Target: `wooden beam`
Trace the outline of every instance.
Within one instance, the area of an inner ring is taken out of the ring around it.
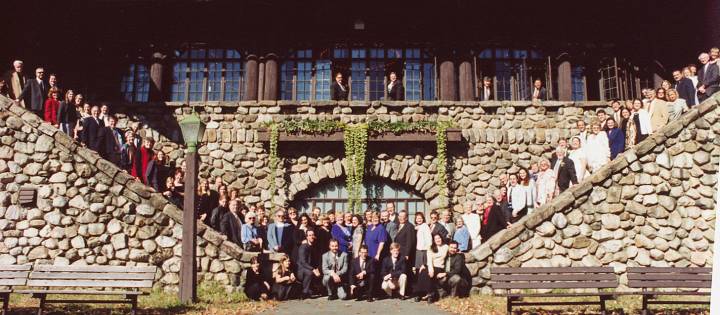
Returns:
[[[344,134],[341,130],[333,133],[325,134],[290,133],[280,132],[278,138],[278,142],[342,142],[344,139]],[[368,141],[371,142],[436,142],[436,137],[435,133],[417,132],[399,134],[389,133],[370,135]],[[449,129],[447,132],[447,142],[462,142],[462,134],[460,129]],[[270,142],[270,132],[267,130],[258,130],[258,142]]]

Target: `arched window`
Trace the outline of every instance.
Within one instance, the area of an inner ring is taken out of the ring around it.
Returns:
[[[121,93],[124,100],[128,102],[147,102],[149,97],[150,81],[148,68],[145,64],[139,63],[135,63],[129,65],[127,70],[122,78],[121,85]]]
[[[236,101],[242,99],[244,90],[244,69],[241,54],[235,49],[218,49],[192,48],[184,51],[176,51],[176,58],[173,69],[171,92],[171,100],[180,102],[185,101],[197,102],[202,101]]]
[[[399,185],[393,183],[375,179],[370,179],[365,181],[361,194],[363,201],[362,211],[369,208],[380,209],[384,209],[386,203],[391,202],[395,203],[397,210],[407,210],[410,216],[417,212],[426,212],[429,208],[429,204],[421,197],[414,192]],[[330,210],[341,211],[345,211],[348,207],[348,193],[345,188],[345,181],[335,181],[319,185],[299,195],[291,204],[302,212],[308,212],[315,207],[319,207],[324,213]]]

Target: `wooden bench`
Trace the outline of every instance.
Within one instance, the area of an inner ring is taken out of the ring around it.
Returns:
[[[602,315],[606,314],[605,301],[614,298],[616,294],[612,291],[603,291],[603,289],[613,290],[618,287],[619,283],[612,267],[573,267],[565,268],[543,267],[529,268],[491,268],[490,286],[494,290],[504,290],[504,294],[496,292],[496,295],[505,296],[507,300],[507,314],[512,314],[513,307],[520,306],[586,305],[599,305]],[[598,297],[599,301],[563,301],[562,298],[571,298],[573,297]],[[564,290],[577,290],[581,288],[583,292],[546,293],[537,291]],[[523,298],[533,298],[538,297],[552,300],[534,301],[522,301]]]
[[[709,305],[711,301],[685,300],[677,301],[659,300],[658,297],[663,296],[710,296],[710,292],[712,277],[712,268],[688,268],[666,267],[627,267],[628,287],[643,290],[637,294],[642,295],[642,314],[645,315],[649,313],[648,308],[649,304],[660,305],[683,304],[704,304]],[[685,291],[665,292],[660,290],[669,289],[695,289],[698,291]],[[705,291],[699,291],[702,289],[709,289]]]
[[[6,315],[9,311],[9,299],[14,287],[27,285],[26,284],[31,267],[31,265],[0,265],[0,299],[2,302],[2,315]]]
[[[20,188],[18,194],[18,203],[22,206],[30,206],[35,204],[36,189],[34,187],[24,186]]]
[[[132,315],[136,314],[138,296],[148,294],[140,290],[152,287],[157,267],[153,266],[141,267],[113,266],[68,266],[36,265],[30,274],[27,283],[28,289],[16,292],[30,294],[40,300],[38,315],[41,315],[46,304],[61,303],[79,303],[130,304],[132,308]],[[121,299],[82,299],[77,297],[85,295],[125,296]],[[71,296],[70,299],[56,300],[48,299],[48,295],[58,295]]]

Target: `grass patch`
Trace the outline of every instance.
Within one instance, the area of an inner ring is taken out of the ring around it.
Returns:
[[[447,298],[440,300],[437,304],[440,308],[454,314],[468,315],[487,314],[497,315],[506,314],[506,301],[504,297],[488,295],[473,295],[468,298]],[[514,314],[600,314],[599,307],[595,305],[580,306],[517,307],[513,308]],[[606,305],[608,314],[641,314],[642,300],[641,296],[620,296],[615,300],[607,300]],[[709,315],[709,307],[702,305],[650,305],[651,314],[660,315]],[[661,299],[670,301],[687,300],[709,301],[709,297],[669,297]],[[591,297],[586,299],[578,298],[563,298],[562,301],[598,301]],[[528,301],[549,300],[544,298],[527,299]]]
[[[148,295],[139,297],[139,314],[158,315],[176,314],[199,315],[205,314],[222,315],[246,315],[257,314],[265,310],[273,308],[278,304],[274,301],[251,301],[241,292],[227,292],[223,286],[214,282],[202,282],[198,287],[198,303],[191,305],[185,305],[180,303],[177,293],[165,292],[160,289],[155,289]],[[62,315],[78,314],[101,315],[130,314],[130,305],[110,304],[53,304],[47,306],[45,314]],[[37,308],[40,300],[33,298],[29,295],[13,294],[10,299],[11,314],[22,315],[37,314]],[[53,299],[71,298],[76,299],[113,299],[112,297],[94,296],[61,296],[49,295]]]

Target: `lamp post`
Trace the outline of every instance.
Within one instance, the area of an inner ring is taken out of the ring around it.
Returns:
[[[180,283],[180,301],[183,303],[191,303],[195,302],[197,297],[196,290],[196,229],[197,231],[195,210],[196,200],[196,188],[198,172],[197,153],[197,147],[205,131],[205,125],[197,114],[194,112],[182,119],[179,123],[182,133],[184,141],[187,147],[185,156],[186,166],[183,212],[182,249]]]

